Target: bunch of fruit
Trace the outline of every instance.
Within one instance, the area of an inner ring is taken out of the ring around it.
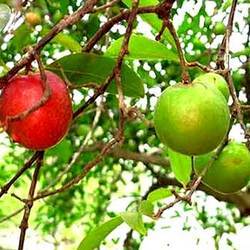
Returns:
[[[203,155],[196,158],[195,170],[198,175],[209,161],[212,151],[216,149],[228,133],[230,122],[230,113],[227,103],[229,96],[229,92],[227,83],[223,77],[214,73],[208,73],[197,77],[191,84],[177,84],[169,87],[163,92],[158,101],[156,106],[154,120],[156,132],[161,141],[170,148],[180,153],[192,156]],[[227,193],[236,192],[246,185],[250,176],[250,153],[245,145],[231,141],[223,150],[219,157],[208,170],[203,179],[204,183],[220,192]]]

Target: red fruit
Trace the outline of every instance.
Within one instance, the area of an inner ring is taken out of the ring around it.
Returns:
[[[14,141],[19,143],[27,148],[37,150],[43,150],[53,146],[59,142],[65,135],[70,125],[72,118],[72,107],[71,102],[66,85],[58,76],[51,72],[46,71],[47,80],[51,90],[51,94],[46,103],[35,111],[31,113],[21,120],[9,120],[7,125],[7,117],[14,116],[28,110],[38,103],[43,94],[43,88],[41,80],[40,73],[33,73],[28,75],[15,77],[6,85],[2,91],[0,98],[0,125],[5,127],[7,132]]]

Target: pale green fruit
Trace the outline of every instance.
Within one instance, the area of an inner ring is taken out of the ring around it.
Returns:
[[[247,185],[250,178],[250,152],[244,144],[235,142],[230,142],[223,150],[219,156],[217,160],[215,160],[206,173],[202,180],[203,183],[216,191],[223,193],[233,193],[238,191]],[[209,153],[209,154],[198,156],[195,161],[195,171],[197,174],[201,173],[202,169],[207,165],[213,153]]]
[[[196,83],[194,84],[178,84],[167,88],[160,96],[155,109],[154,120],[156,132],[160,140],[166,145],[178,152],[189,155],[196,155],[208,153],[217,147],[223,139],[226,134],[229,127],[229,119],[230,121],[229,109],[225,99],[219,91],[215,88],[209,88],[203,84]]]
[[[214,27],[213,32],[214,30],[215,35],[223,35],[224,34],[226,30],[226,25],[225,27],[224,23],[220,22],[217,22]]]
[[[227,101],[229,98],[230,93],[229,90],[226,80],[220,75],[215,73],[205,73],[207,74],[203,74],[194,79],[193,83],[197,83],[197,82],[205,84],[207,84],[207,86],[216,87],[225,97]]]
[[[76,130],[77,134],[77,135],[82,136],[86,136],[89,131],[90,131],[90,127],[89,126],[85,124],[82,124],[78,126]]]

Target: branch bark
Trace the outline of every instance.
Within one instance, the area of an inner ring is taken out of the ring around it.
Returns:
[[[25,206],[23,218],[20,225],[20,229],[21,229],[19,241],[18,250],[23,250],[24,246],[25,237],[27,228],[28,228],[28,222],[30,215],[31,210],[33,205],[33,199],[38,179],[39,172],[42,165],[42,162],[44,153],[45,152],[41,151],[39,152],[39,156],[37,160],[37,164],[35,169],[34,172],[31,183],[29,191],[28,198],[25,202]]]
[[[6,75],[0,78],[0,88],[4,88],[2,87],[15,75],[23,68],[34,60],[36,55],[40,53],[41,49],[65,28],[72,25],[77,22],[86,14],[92,11],[94,7],[98,0],[88,0],[84,6],[80,8],[75,12],[71,15],[67,16],[64,18],[56,25],[50,30],[48,34],[41,39],[35,46],[30,49],[26,56],[21,59]]]

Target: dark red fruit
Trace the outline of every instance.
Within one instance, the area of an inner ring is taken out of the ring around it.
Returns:
[[[11,120],[7,117],[15,116],[33,107],[37,104],[43,95],[43,87],[40,75],[40,73],[33,73],[28,75],[15,77],[6,85],[2,91],[0,98],[0,123],[6,130],[6,131],[14,141],[19,143],[27,148],[37,150],[43,150],[51,147],[58,143],[64,136],[66,134],[72,119],[72,107],[71,102],[67,88],[63,80],[53,73],[52,72],[46,71],[47,80],[51,90],[51,95],[46,103],[35,111],[31,113],[21,120]]]

